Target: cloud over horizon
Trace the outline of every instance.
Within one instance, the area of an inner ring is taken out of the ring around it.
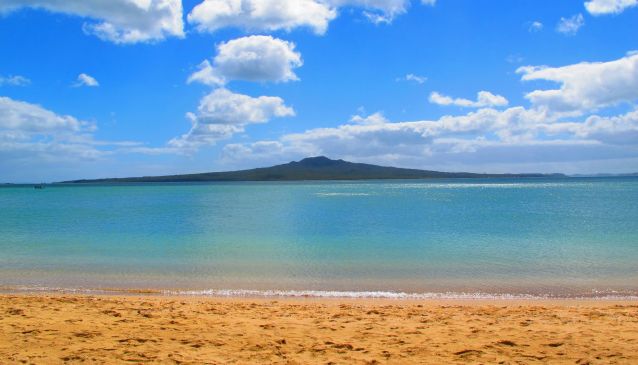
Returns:
[[[311,155],[326,155],[358,161],[381,162],[409,167],[436,166],[445,161],[471,171],[470,162],[479,159],[485,164],[497,166],[509,166],[525,161],[524,155],[535,156],[525,163],[544,164],[558,165],[581,158],[595,160],[638,158],[638,106],[632,104],[631,110],[623,114],[608,116],[593,114],[586,117],[581,116],[624,102],[631,102],[638,99],[638,54],[630,54],[617,60],[607,62],[583,63],[554,68],[527,66],[518,69],[523,81],[546,80],[561,83],[561,89],[535,90],[525,96],[532,104],[531,108],[516,105],[500,111],[492,107],[508,105],[506,99],[488,92],[479,92],[477,100],[456,99],[433,92],[429,100],[436,104],[479,108],[466,114],[444,116],[435,120],[392,122],[378,112],[365,117],[356,114],[349,122],[335,127],[309,129],[303,132],[286,134],[275,140],[263,140],[250,143],[230,143],[224,149],[224,158],[229,161],[253,160],[279,162]]]
[[[78,161],[93,161],[105,158],[120,148],[139,145],[139,143],[127,141],[114,142],[99,140],[94,137],[97,127],[95,123],[81,120],[69,115],[58,114],[39,105],[0,96],[0,162],[0,166],[26,164],[55,163],[59,166]]]

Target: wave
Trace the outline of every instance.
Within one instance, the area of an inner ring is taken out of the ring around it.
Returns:
[[[0,287],[0,292],[22,292],[26,293],[41,292],[75,294],[99,294],[104,295],[113,294],[181,296],[217,297],[238,298],[303,298],[368,299],[421,300],[559,300],[563,299],[586,300],[638,300],[638,293],[621,292],[610,290],[594,290],[588,293],[572,295],[509,293],[468,292],[434,292],[416,293],[385,291],[346,291],[314,290],[264,290],[230,289],[182,290],[150,289],[96,288],[72,288],[25,286],[18,286],[14,287]]]

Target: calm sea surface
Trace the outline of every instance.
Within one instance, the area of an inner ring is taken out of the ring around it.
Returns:
[[[397,293],[418,293],[414,296],[487,296],[491,295],[578,296],[634,296],[638,294],[638,178],[584,178],[580,179],[510,179],[344,182],[242,183],[49,186],[41,191],[26,186],[0,187],[0,285],[6,289],[66,288],[73,289],[107,288],[179,290],[202,294],[256,294],[405,296]]]

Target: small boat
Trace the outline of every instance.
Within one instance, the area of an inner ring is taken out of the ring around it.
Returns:
[[[37,184],[39,185],[34,185],[34,189],[43,189],[45,188],[44,184]]]

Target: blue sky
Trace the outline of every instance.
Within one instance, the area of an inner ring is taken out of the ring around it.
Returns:
[[[314,155],[380,164],[450,171],[501,172],[638,172],[638,3],[631,0],[556,1],[416,0],[132,0],[96,1],[11,0],[0,3],[0,181],[14,182],[213,171],[271,165]]]

